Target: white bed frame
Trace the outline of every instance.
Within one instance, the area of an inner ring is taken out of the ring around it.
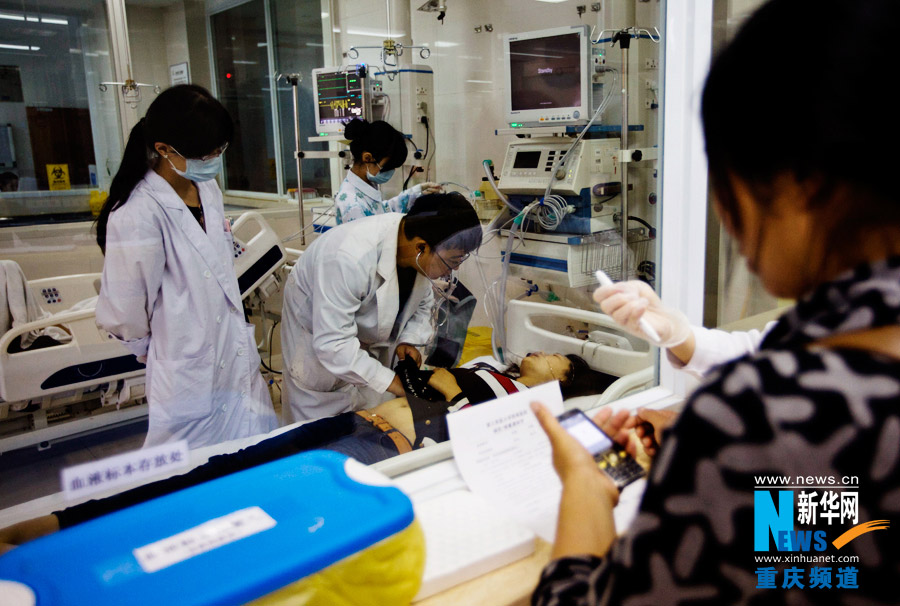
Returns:
[[[99,295],[101,273],[55,277],[29,281],[28,285],[43,310],[50,313],[50,317],[17,327],[0,336],[0,428],[7,428],[0,435],[0,453],[35,444],[41,445],[146,416],[144,389],[145,368],[117,341],[96,325],[94,308],[67,312],[74,304]],[[259,213],[252,211],[241,215],[232,226],[235,243],[235,268],[243,300],[256,293],[263,298],[278,290],[278,273],[284,267],[288,257],[279,237]],[[46,348],[9,353],[9,346],[19,337],[35,330],[43,330],[53,326],[63,327],[72,337],[69,342]],[[38,409],[19,412],[12,410],[17,403]],[[100,405],[84,405],[99,398]]]
[[[601,394],[589,397],[587,403],[578,398],[581,408],[593,408],[616,400],[630,393],[651,386],[655,377],[655,351],[644,341],[627,334],[608,316],[601,313],[542,303],[514,300],[509,303],[507,321],[507,327],[516,327],[507,331],[507,353],[518,360],[529,352],[540,351],[565,354],[575,354],[581,357],[595,370],[620,377]],[[585,338],[574,336],[582,334]]]

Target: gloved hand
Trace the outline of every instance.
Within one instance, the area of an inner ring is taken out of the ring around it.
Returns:
[[[417,185],[421,194],[427,194],[442,193],[444,190],[442,186],[438,183],[432,182],[424,182]]]
[[[643,281],[632,280],[599,287],[594,292],[593,297],[600,305],[603,312],[609,315],[629,333],[660,347],[670,348],[683,343],[691,334],[690,324],[686,316],[678,310],[664,306],[655,291]],[[641,317],[645,318],[656,331],[660,338],[658,342],[653,340],[640,328],[639,321]]]

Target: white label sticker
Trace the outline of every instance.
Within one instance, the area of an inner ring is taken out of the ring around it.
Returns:
[[[206,522],[200,525],[164,539],[133,550],[134,555],[144,572],[152,573],[223,546],[269,529],[276,525],[276,521],[258,506],[253,506]]]
[[[171,473],[188,465],[190,459],[188,446],[185,440],[146,448],[63,469],[61,473],[61,483],[65,499],[69,501],[158,475]]]

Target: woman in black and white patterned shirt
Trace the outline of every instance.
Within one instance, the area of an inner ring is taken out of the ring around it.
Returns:
[[[894,171],[899,163],[900,117],[881,104],[885,58],[893,55],[894,31],[900,21],[900,3],[893,0],[773,0],[753,15],[712,67],[703,96],[703,119],[710,170],[719,216],[769,293],[799,301],[766,337],[759,352],[728,363],[710,375],[663,437],[635,523],[617,540],[611,514],[619,494],[586,453],[541,406],[535,409],[554,446],[554,464],[564,485],[553,560],[544,571],[532,600],[535,605],[806,604],[900,604],[900,203]],[[621,428],[624,419],[601,417],[613,431]],[[796,545],[798,551],[776,551],[776,542]]]

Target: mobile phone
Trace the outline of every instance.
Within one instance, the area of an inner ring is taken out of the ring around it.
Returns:
[[[599,468],[609,476],[620,490],[646,474],[644,468],[619,445],[614,442],[609,436],[586,415],[580,410],[575,409],[566,412],[558,417],[560,424],[588,450],[597,462]]]

